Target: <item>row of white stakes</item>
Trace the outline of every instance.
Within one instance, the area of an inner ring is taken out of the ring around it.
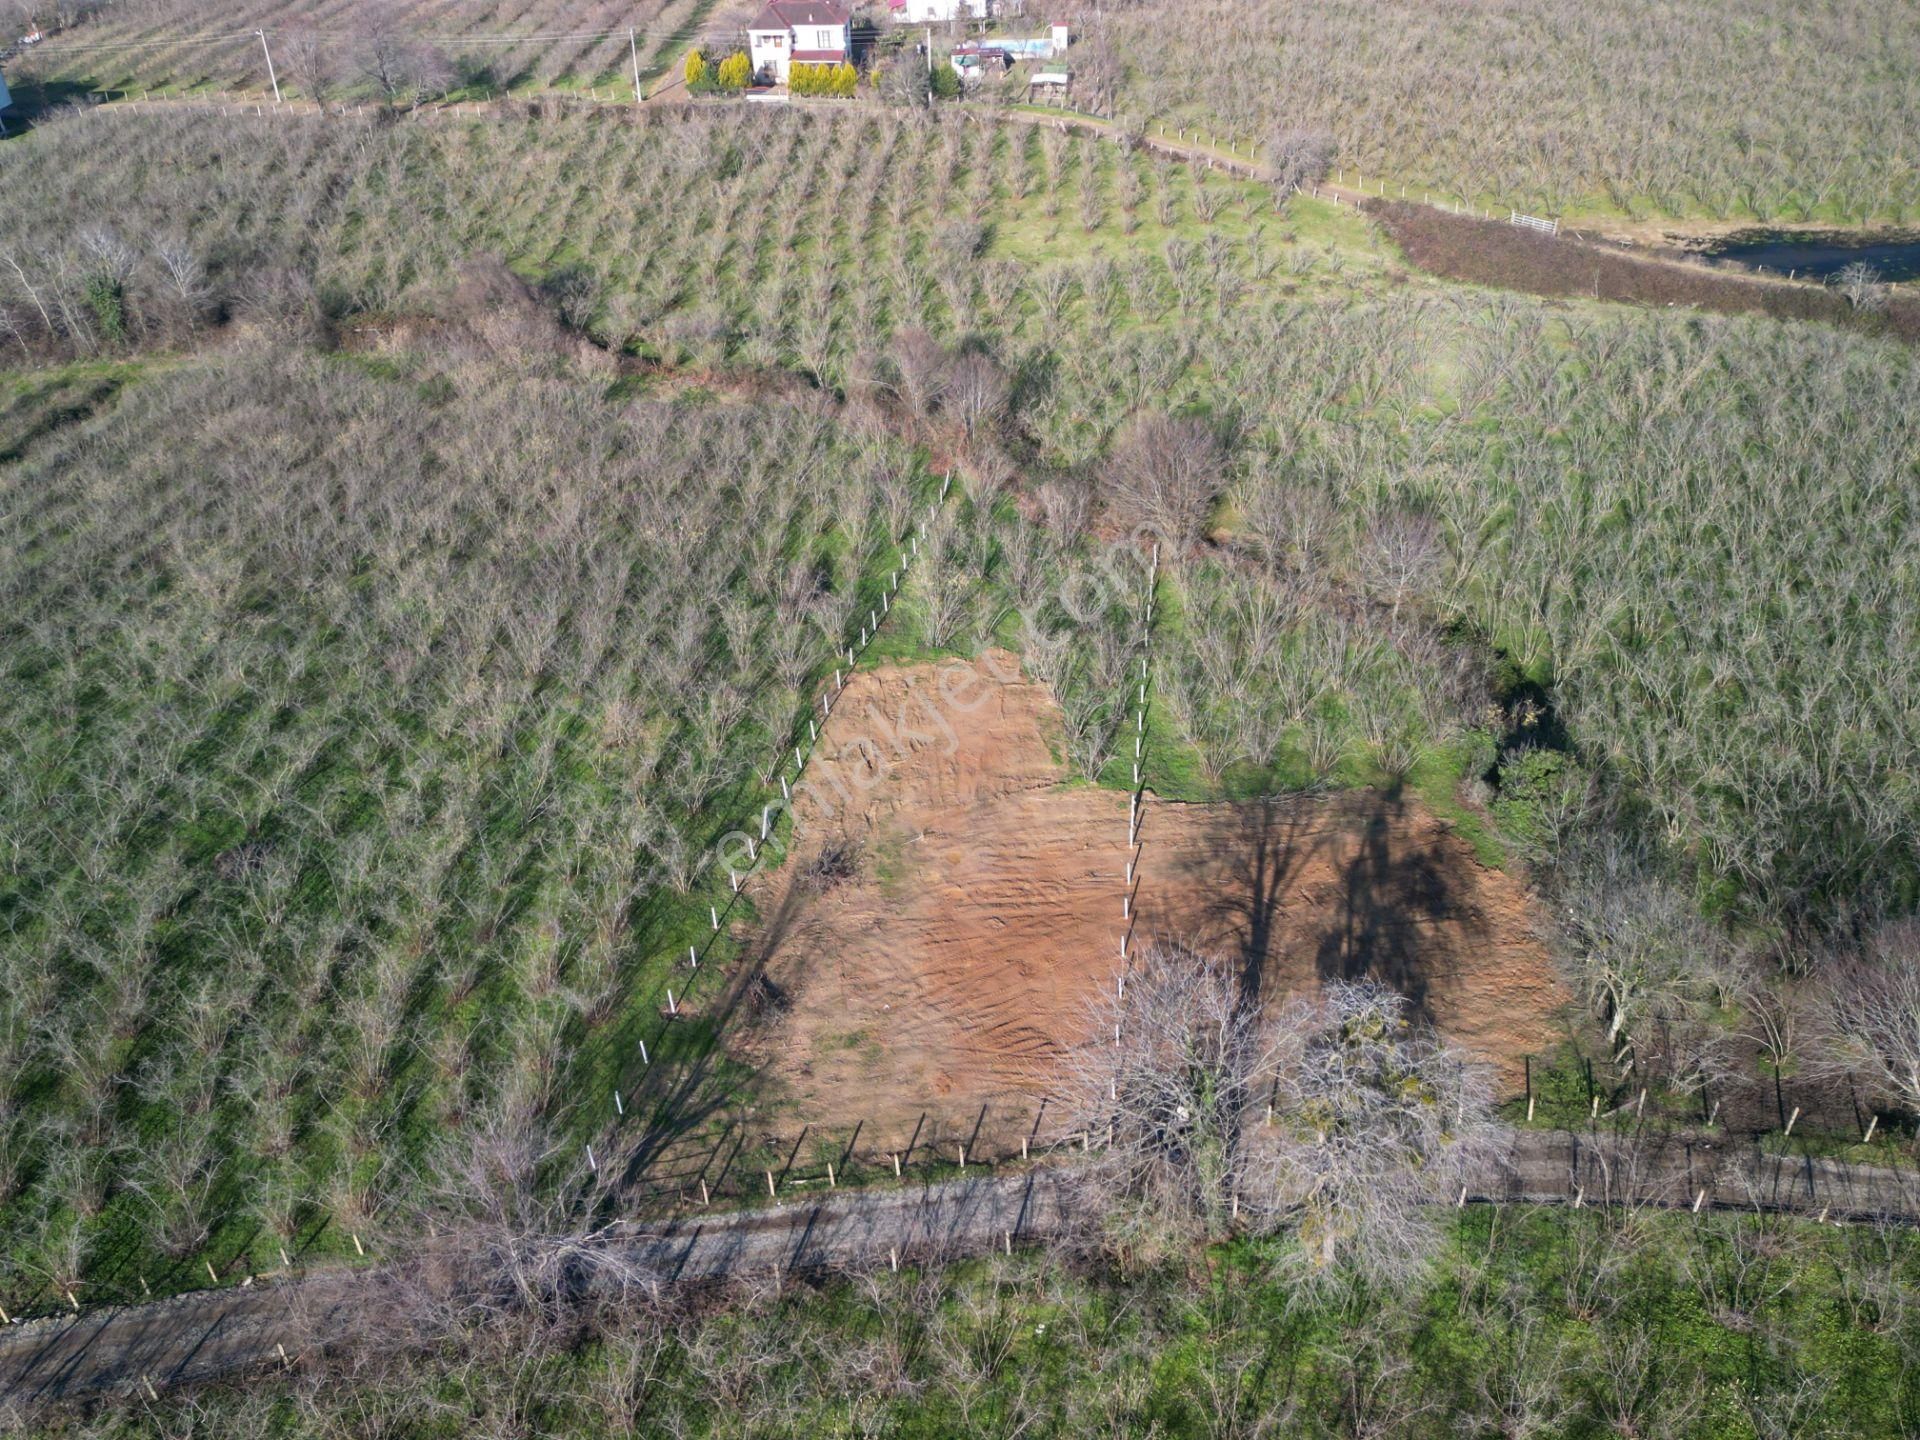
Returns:
[[[832,691],[821,696],[821,723],[831,715],[834,702],[857,663],[858,653],[863,652],[877,635],[879,619],[890,614],[891,597],[899,592],[907,567],[919,554],[921,526],[909,534],[909,555],[892,571],[878,612],[870,610],[868,626],[862,629],[858,650],[850,646],[847,652],[847,676],[836,666]],[[950,468],[943,479],[939,499],[929,504],[928,521],[933,519],[951,491],[952,473]],[[763,806],[758,844],[764,844],[771,835],[771,803]],[[796,783],[804,770],[806,757],[797,745],[793,748],[792,781]],[[678,1017],[678,1002],[670,985],[665,988],[668,1016]],[[716,906],[709,904],[710,933],[719,933],[722,921]],[[818,746],[819,724],[809,717],[809,753]],[[728,869],[731,894],[740,894],[744,883],[738,872]],[[616,1087],[612,1096],[617,1119],[625,1116],[623,1097]],[[642,1064],[651,1066],[651,1057],[644,1038],[636,1039]],[[792,793],[788,775],[779,775],[783,800],[790,803]],[[699,948],[689,945],[689,969],[696,973],[699,967]],[[590,1145],[585,1147],[590,1172],[598,1173],[597,1160]],[[752,836],[748,836],[749,859],[757,860],[757,844]],[[703,1205],[708,1203],[706,1187],[702,1181]],[[775,770],[783,769],[784,755]]]
[[[1124,1000],[1125,974],[1130,951],[1130,938],[1138,914],[1134,904],[1137,865],[1140,857],[1139,828],[1141,818],[1142,770],[1144,755],[1144,729],[1149,669],[1148,651],[1150,646],[1158,563],[1158,545],[1156,541],[1151,554],[1142,621],[1136,718],[1136,729],[1127,828],[1127,856],[1123,879],[1122,914],[1123,925],[1119,940],[1119,964],[1116,970],[1116,1004]],[[1115,1049],[1121,1045],[1121,1026],[1117,1020],[1114,1029]],[[1117,1090],[1117,1082],[1110,1087]]]

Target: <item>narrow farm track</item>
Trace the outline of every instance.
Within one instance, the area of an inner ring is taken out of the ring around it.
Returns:
[[[897,1189],[850,1192],[828,1199],[720,1216],[693,1216],[634,1231],[629,1254],[663,1286],[697,1285],[751,1273],[816,1274],[975,1255],[1059,1233],[1077,1219],[1071,1169],[1061,1167]],[[0,1412],[86,1397],[196,1384],[283,1364],[280,1347],[352,1343],[357,1316],[381,1305],[402,1271],[326,1271],[301,1278],[16,1326],[0,1334]],[[1476,1203],[1610,1205],[1796,1213],[1837,1223],[1866,1220],[1920,1223],[1920,1177],[1909,1171],[1851,1166],[1833,1160],[1765,1154],[1754,1147],[1687,1137],[1646,1138],[1636,1145],[1575,1132],[1515,1132],[1511,1160],[1487,1173],[1465,1198]]]

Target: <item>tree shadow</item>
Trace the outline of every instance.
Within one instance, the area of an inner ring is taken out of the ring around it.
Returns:
[[[1431,1022],[1430,993],[1450,947],[1430,938],[1435,922],[1459,920],[1464,907],[1454,879],[1429,842],[1411,838],[1408,809],[1400,795],[1365,793],[1328,800],[1270,796],[1228,808],[1209,832],[1207,846],[1182,867],[1213,895],[1203,913],[1201,942],[1229,954],[1239,965],[1242,1002],[1257,1004],[1293,958],[1300,977],[1309,956],[1319,981],[1374,979],[1404,994],[1419,1017]],[[1330,904],[1322,888],[1323,871],[1331,870],[1337,890]]]
[[[1218,888],[1217,897],[1207,909],[1207,928],[1215,943],[1229,943],[1239,963],[1242,1004],[1258,1005],[1268,981],[1278,922],[1288,894],[1306,862],[1324,841],[1314,820],[1315,805],[1295,798],[1269,796],[1228,808],[1209,837],[1207,852],[1188,862],[1187,868]],[[1220,882],[1219,862],[1224,856],[1228,863],[1224,885]]]
[[[735,1033],[737,1020],[751,1020],[762,1004],[769,963],[789,943],[804,936],[810,886],[789,885],[772,913],[757,926],[725,987],[702,1002],[697,1033],[689,1045],[666,1049],[666,1032],[675,1022],[663,1018],[655,1023],[651,1048],[661,1062],[643,1066],[624,1077],[632,1097],[629,1112],[640,1132],[625,1152],[620,1188],[630,1193],[659,1172],[688,1141],[704,1151],[717,1148],[725,1139],[709,1141],[707,1130],[750,1104],[758,1095],[757,1078],[740,1076],[721,1040]]]
[[[1405,803],[1397,791],[1373,797],[1357,814],[1357,846],[1341,870],[1341,904],[1316,946],[1316,969],[1322,981],[1373,979],[1405,995],[1416,1015],[1431,1023],[1430,992],[1434,978],[1433,963],[1442,947],[1425,942],[1433,922],[1458,918],[1461,908],[1454,884],[1429,845],[1406,838]]]

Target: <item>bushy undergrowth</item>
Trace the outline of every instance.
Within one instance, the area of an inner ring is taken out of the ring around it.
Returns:
[[[1914,1295],[1920,1264],[1911,1235],[1750,1216],[1662,1217],[1477,1209],[1450,1220],[1448,1251],[1431,1280],[1398,1295],[1350,1293],[1307,1304],[1267,1280],[1285,1241],[1236,1246],[1192,1267],[1092,1272],[1037,1255],[810,1284],[744,1284],[687,1314],[624,1307],[549,1329],[537,1316],[474,1313],[425,1351],[362,1358],[342,1376],[316,1364],[284,1386],[211,1393],[53,1427],[63,1439],[207,1433],[429,1437],[476,1434],[757,1436],[1150,1435],[1177,1437],[1662,1436],[1698,1440],[1894,1436],[1920,1422]]]
[[[1116,105],[1140,115],[1206,120],[1269,146],[1287,132],[1328,135],[1348,173],[1554,214],[1577,207],[1778,220],[1905,221],[1920,207],[1920,107],[1901,57],[1920,45],[1920,15],[1898,0],[1844,0],[1812,16],[1794,0],[1734,4],[1729,0],[1531,0],[1505,5],[1432,6],[1417,0],[1266,0],[1254,5],[1179,0],[1110,13],[1106,31],[1085,47],[1112,67],[1128,62]],[[1249,63],[1219,63],[1222,56],[1252,57]]]

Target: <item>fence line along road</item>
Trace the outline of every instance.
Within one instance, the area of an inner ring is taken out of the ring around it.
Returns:
[[[138,1395],[284,1364],[279,1347],[350,1340],[359,1314],[372,1310],[406,1279],[404,1271],[324,1271],[272,1285],[206,1292],[0,1329],[0,1410],[106,1394]],[[1005,1249],[1058,1233],[1076,1219],[1071,1167],[1041,1167],[1029,1171],[900,1188],[839,1192],[829,1199],[634,1229],[630,1257],[663,1287],[708,1282],[738,1274],[865,1270]],[[1695,1213],[1705,1210],[1793,1212],[1835,1223],[1864,1219],[1912,1224],[1920,1220],[1920,1189],[1913,1174],[1676,1135],[1619,1138],[1600,1133],[1513,1131],[1513,1154],[1468,1187],[1472,1200],[1497,1203],[1655,1206]]]

